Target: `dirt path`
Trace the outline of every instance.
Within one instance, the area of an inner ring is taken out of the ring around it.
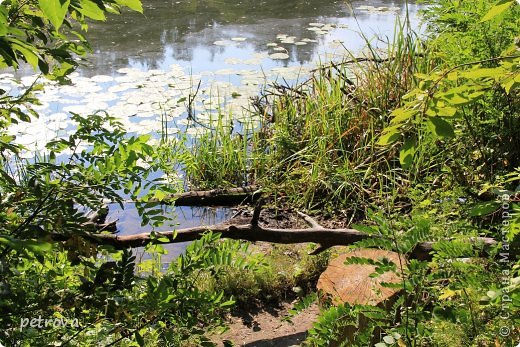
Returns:
[[[227,340],[232,342],[235,346],[256,347],[261,347],[274,346],[278,347],[299,346],[305,339],[307,330],[311,328],[319,312],[317,304],[311,306],[292,318],[292,323],[282,320],[287,314],[289,309],[293,307],[293,303],[283,303],[279,308],[268,307],[257,313],[253,314],[242,312],[236,316],[231,316],[229,324],[230,329],[221,335],[214,336],[212,340],[218,343],[218,346],[224,346],[223,341]]]

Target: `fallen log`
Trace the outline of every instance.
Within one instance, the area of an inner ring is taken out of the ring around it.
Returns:
[[[195,227],[170,231],[150,233],[149,232],[130,235],[101,234],[86,233],[82,236],[97,244],[110,245],[118,249],[137,247],[142,247],[152,242],[160,244],[177,243],[197,240],[201,238],[204,233],[209,232],[220,233],[222,238],[250,241],[260,241],[284,244],[309,243],[315,243],[319,245],[311,254],[317,254],[333,246],[346,246],[365,239],[383,239],[382,236],[369,234],[353,229],[346,228],[338,229],[330,229],[322,226],[309,216],[299,213],[311,227],[309,228],[284,229],[264,227],[255,223],[239,225],[220,224]],[[431,259],[434,242],[425,242],[417,244],[409,256],[413,258],[423,260]],[[477,245],[482,245],[484,251],[497,242],[491,238],[480,237],[469,240]],[[65,241],[70,237],[62,234],[53,234],[52,238],[57,241]]]
[[[258,199],[262,193],[259,186],[254,185],[249,186],[234,188],[216,189],[204,191],[192,191],[168,195],[162,199],[151,199],[147,201],[178,206],[234,206],[246,203],[251,203]],[[124,203],[135,203],[135,200],[125,200]],[[116,203],[112,201],[105,201],[105,203]]]
[[[258,186],[249,186],[245,187],[220,189],[215,189],[207,191],[194,191],[171,195],[161,201],[163,203],[171,202],[176,206],[233,206],[245,203],[250,203],[257,199],[262,194]]]

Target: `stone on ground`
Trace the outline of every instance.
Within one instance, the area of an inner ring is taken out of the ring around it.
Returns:
[[[352,257],[359,257],[372,259],[377,261],[383,258],[386,258],[396,264],[399,273],[400,266],[399,255],[394,252],[376,249],[359,249],[343,254],[332,260],[326,270],[320,276],[317,286],[322,300],[329,299],[336,305],[344,303],[368,305],[379,305],[394,297],[401,289],[384,287],[380,283],[400,283],[401,279],[399,274],[391,271],[386,272],[376,277],[370,277],[371,274],[375,272],[375,266],[366,264],[353,264],[345,265],[345,259]],[[401,255],[401,260],[406,267],[406,259]]]

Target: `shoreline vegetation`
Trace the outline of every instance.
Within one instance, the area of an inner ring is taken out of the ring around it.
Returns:
[[[428,29],[420,38],[405,22],[396,22],[394,38],[382,49],[366,37],[366,57],[347,57],[345,62],[325,64],[315,70],[307,82],[294,86],[275,84],[250,102],[259,122],[243,122],[239,128],[228,125],[222,114],[214,128],[190,140],[177,139],[164,132],[159,144],[150,145],[150,135],[128,136],[118,120],[103,112],[88,116],[72,115],[78,129],[68,138],[47,143],[49,154],[29,161],[19,157],[23,150],[6,131],[11,124],[28,123],[37,115],[36,85],[18,98],[2,92],[0,111],[0,344],[11,346],[211,346],[231,312],[295,299],[293,316],[318,301],[315,284],[331,259],[342,252],[372,247],[395,252],[404,260],[398,265],[386,259],[349,258],[348,264],[373,265],[375,278],[387,272],[399,273],[400,283],[381,283],[400,292],[386,307],[320,301],[320,313],[306,337],[303,346],[516,346],[520,340],[520,98],[520,7],[515,0],[439,1],[429,2],[423,14]],[[0,51],[2,67],[17,68],[23,60],[53,79],[64,83],[76,65],[73,54],[84,54],[89,46],[76,26],[88,27],[87,20],[103,20],[106,14],[126,7],[142,13],[139,0],[17,1],[0,2]],[[165,213],[162,203],[171,200],[209,203],[225,192],[231,204],[252,198],[230,222],[214,232],[196,229],[186,251],[164,268],[160,262],[166,251],[162,245],[188,236],[186,231],[175,230],[174,219]],[[105,222],[107,201],[124,205],[128,198],[134,202],[143,224],[154,228],[141,245],[152,257],[138,263],[132,249],[102,241],[119,239]],[[292,233],[313,231],[312,242],[293,246],[277,244],[267,233]],[[275,244],[253,243],[225,239],[227,233],[236,236],[241,232]],[[319,231],[328,234],[355,236],[352,242],[319,240]],[[41,320],[80,323],[37,326],[32,324],[34,316]],[[420,245],[428,245],[426,257],[407,256]],[[154,230],[171,224],[173,231],[167,235]],[[191,95],[188,99],[188,117],[198,121],[190,111]],[[71,153],[66,160],[57,160],[62,153]]]

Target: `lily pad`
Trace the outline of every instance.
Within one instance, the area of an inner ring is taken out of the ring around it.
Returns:
[[[269,57],[274,60],[282,60],[289,59],[290,56],[288,54],[284,53],[276,53],[269,55]]]
[[[112,82],[114,79],[114,77],[106,75],[97,75],[92,77],[91,76],[91,81],[95,82],[100,83]]]

